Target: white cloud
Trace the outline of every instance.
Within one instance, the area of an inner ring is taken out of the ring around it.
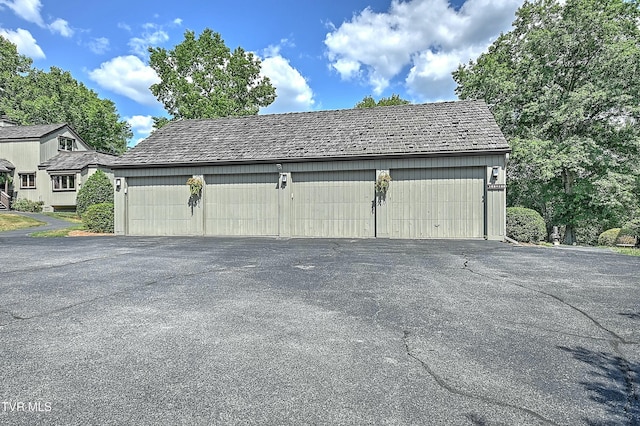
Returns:
[[[45,27],[40,11],[42,7],[40,0],[0,0],[0,4],[8,7],[17,15],[21,18],[29,22],[37,24],[41,27]]]
[[[475,51],[470,49],[462,51],[454,50],[447,52],[442,51],[438,52],[427,51],[418,53],[412,57],[412,66],[405,80],[406,86],[409,92],[420,98],[435,101],[450,100],[455,99],[454,92],[456,85],[451,76],[451,72],[456,69],[461,62],[461,58],[475,58],[481,54],[482,50]]]
[[[19,28],[14,31],[0,28],[0,35],[15,44],[19,53],[35,59],[42,59],[46,57],[43,51],[37,43],[35,39],[29,31]]]
[[[100,67],[89,72],[89,77],[102,87],[113,92],[127,97],[141,104],[152,106],[158,106],[160,105],[149,89],[150,85],[160,82],[160,79],[152,68],[144,64],[141,59],[136,56],[129,55],[114,58],[109,61],[102,63]]]
[[[311,110],[315,102],[313,98],[314,94],[308,83],[298,70],[291,66],[290,62],[280,54],[279,47],[270,46],[265,52],[266,58],[262,60],[261,71],[261,75],[268,77],[275,88],[277,96],[275,101],[267,107],[261,110],[262,113],[278,113],[285,112],[306,111]]]
[[[183,22],[184,21],[180,18],[175,18],[177,19],[174,19],[172,23],[173,23],[173,25],[177,26],[181,26]]]
[[[49,29],[54,33],[58,33],[63,36],[68,38],[73,36],[74,32],[70,27],[67,21],[63,19],[58,18],[53,22],[49,25]]]
[[[450,99],[453,95],[454,83],[450,75],[460,63],[465,63],[486,49],[500,32],[508,30],[517,8],[521,6],[524,0],[467,0],[457,12],[451,7],[448,0],[393,0],[387,13],[377,13],[368,8],[353,16],[351,20],[343,23],[338,27],[332,27],[325,39],[330,66],[345,80],[363,80],[372,87],[375,94],[379,95],[389,86],[394,78],[402,77],[409,90],[421,100],[442,99],[446,91]]]
[[[96,54],[102,54],[106,52],[110,49],[110,40],[104,37],[96,38],[91,40],[88,44],[89,49]]]
[[[133,116],[125,118],[125,119],[135,133],[137,135],[143,138],[148,136],[153,130],[153,126],[154,124],[152,116],[146,115],[147,116],[138,115]]]
[[[0,6],[5,6],[9,8],[18,16],[26,21],[33,23],[43,28],[47,28],[53,33],[61,34],[64,37],[73,37],[74,31],[66,20],[58,18],[46,26],[41,14],[42,4],[40,0],[0,0]]]
[[[128,44],[131,50],[131,52],[140,57],[146,58],[148,54],[148,48],[154,46],[161,44],[169,40],[169,35],[158,25],[151,23],[147,23],[143,25],[145,32],[139,37],[131,38]]]

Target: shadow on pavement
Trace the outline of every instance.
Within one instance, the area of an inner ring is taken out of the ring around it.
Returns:
[[[592,351],[582,347],[571,348],[558,346],[560,350],[570,353],[575,359],[590,365],[592,369],[589,374],[589,380],[580,382],[590,394],[592,400],[606,407],[607,412],[620,417],[623,423],[601,422],[585,419],[586,425],[599,426],[618,424],[629,425],[640,425],[640,402],[638,398],[638,380],[640,376],[640,364],[630,362],[618,355],[610,353]]]

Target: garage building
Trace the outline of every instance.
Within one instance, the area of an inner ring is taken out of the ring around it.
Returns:
[[[113,167],[115,175],[115,232],[120,235],[177,235],[369,238],[484,238],[502,240],[505,235],[505,168],[510,149],[486,104],[478,100],[439,103],[200,120],[184,120],[173,122],[154,133],[120,158]],[[202,190],[192,197],[187,181],[192,177],[202,183]],[[391,178],[386,191],[376,191],[376,181]]]

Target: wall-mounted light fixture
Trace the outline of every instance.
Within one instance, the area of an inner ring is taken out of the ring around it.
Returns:
[[[120,178],[116,178],[115,180],[115,184],[116,190],[119,190],[121,186],[121,180]]]
[[[494,166],[492,169],[492,177],[497,179],[497,178],[499,175],[499,168],[498,166]]]
[[[287,176],[286,174],[282,174],[281,177],[281,182],[284,184],[286,184],[287,180]]]

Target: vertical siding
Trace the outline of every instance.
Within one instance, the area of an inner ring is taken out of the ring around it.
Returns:
[[[391,170],[392,180],[386,201],[390,209],[391,236],[397,238],[468,238],[483,237],[484,231],[484,180],[485,168],[474,167],[469,168],[403,169]]]
[[[486,196],[487,210],[487,238],[493,240],[503,240],[506,235],[506,190],[502,189],[500,190],[487,190]],[[504,185],[506,182],[505,161],[498,161],[487,167],[487,182],[493,184]],[[492,178],[492,166],[499,166],[499,173],[497,178]]]
[[[116,232],[135,234],[158,235],[270,235],[308,237],[342,237],[353,238],[374,237],[377,228],[380,237],[410,238],[480,238],[501,239],[504,235],[505,191],[487,191],[492,166],[501,166],[498,183],[504,183],[504,168],[506,159],[504,155],[473,156],[283,163],[280,168],[273,164],[205,165],[194,167],[159,168],[118,170],[117,175],[134,184],[126,197],[123,189],[116,193]],[[201,204],[190,217],[185,206],[188,198],[186,179],[193,175],[204,175],[206,184]],[[374,198],[374,184],[378,171],[389,170],[392,180],[386,202],[372,210]],[[158,210],[166,209],[164,218],[155,219],[143,226],[144,206],[150,203]],[[163,204],[165,199],[176,199],[179,205],[171,211]],[[169,178],[175,179],[171,190],[165,188]],[[279,181],[286,174],[288,183],[283,187]],[[147,188],[142,192],[135,187],[144,184]],[[131,205],[129,217],[124,207]]]
[[[172,176],[168,177],[143,177],[127,179],[128,189],[128,216],[129,234],[134,235],[199,235],[201,231],[200,221],[201,221],[200,207],[191,208],[188,203],[190,195],[188,187],[185,183],[190,176]]]
[[[212,175],[206,176],[205,213],[205,234],[210,235],[237,235],[260,236],[278,236],[278,172],[268,174],[246,174]]]
[[[344,170],[330,172],[320,171],[292,174],[293,211],[292,218],[292,236],[320,237],[373,237],[375,233],[375,218],[372,208],[374,193],[375,170]]]
[[[40,148],[40,162],[43,162],[53,157],[59,153],[59,144],[58,137],[61,136],[67,137],[76,140],[73,147],[74,151],[86,151],[87,149],[83,143],[72,133],[64,128],[63,128],[58,131],[49,135],[44,139],[42,140]]]

